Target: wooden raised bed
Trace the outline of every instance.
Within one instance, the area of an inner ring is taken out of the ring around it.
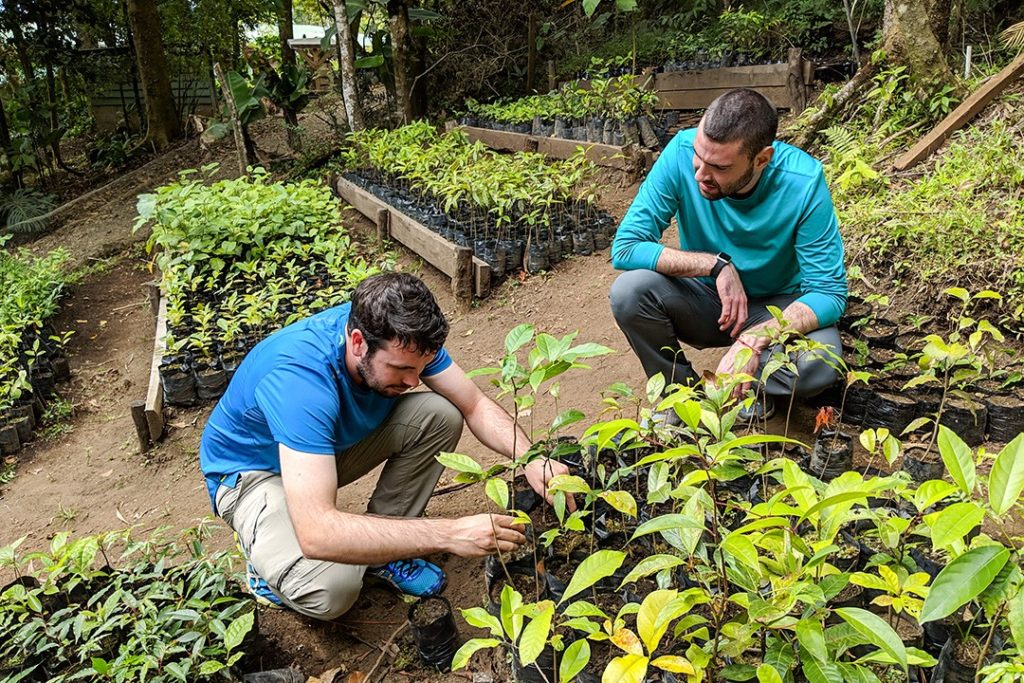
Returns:
[[[159,441],[163,433],[164,423],[162,411],[163,407],[163,387],[159,369],[166,349],[167,324],[166,319],[167,301],[155,284],[150,290],[151,303],[156,314],[154,349],[151,362],[151,369],[146,398],[143,402],[136,400],[131,402],[131,413],[138,437],[140,452],[146,452],[151,444]]]
[[[538,152],[550,158],[566,159],[574,155],[578,148],[582,147],[588,160],[597,165],[624,170],[643,169],[648,160],[642,149],[634,145],[620,146],[519,133],[500,131],[484,128],[468,126],[458,126],[472,141],[479,141],[494,150],[516,152]]]
[[[491,269],[487,263],[474,256],[471,248],[459,246],[442,237],[406,214],[396,209],[367,191],[344,178],[338,178],[337,189],[342,199],[376,224],[379,239],[393,239],[413,250],[433,266],[452,279],[452,290],[455,297],[464,305],[469,303],[474,294],[481,299],[490,293]]]

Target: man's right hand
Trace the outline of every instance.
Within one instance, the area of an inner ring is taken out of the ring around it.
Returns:
[[[747,296],[738,272],[733,264],[724,267],[720,272],[716,280],[717,291],[722,304],[722,314],[718,321],[721,331],[727,332],[732,338],[736,338],[742,330],[748,316]]]
[[[451,520],[447,551],[463,557],[480,557],[492,554],[498,551],[509,552],[526,542],[522,525],[514,525],[514,518],[506,515],[490,514],[479,514]]]

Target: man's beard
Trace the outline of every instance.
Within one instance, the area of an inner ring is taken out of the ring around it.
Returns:
[[[404,385],[389,385],[385,384],[378,378],[374,367],[371,362],[373,352],[362,357],[357,364],[356,368],[357,372],[367,388],[381,396],[392,398],[404,393],[408,388]]]
[[[718,186],[712,196],[708,196],[704,194],[703,190],[698,181],[698,188],[704,198],[712,201],[716,201],[726,197],[734,197],[752,180],[754,173],[754,165],[752,162],[746,173],[737,181],[731,185],[724,188]]]

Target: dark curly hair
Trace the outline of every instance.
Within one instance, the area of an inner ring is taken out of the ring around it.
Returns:
[[[703,134],[712,141],[719,143],[730,143],[738,140],[742,140],[742,149],[752,160],[758,152],[772,144],[777,133],[778,117],[775,107],[761,94],[751,89],[739,88],[730,91],[716,98],[707,109],[703,119]]]
[[[442,347],[448,335],[449,325],[432,293],[420,279],[410,274],[390,272],[369,277],[358,285],[351,297],[351,309],[347,325],[348,333],[358,328],[366,339],[371,355],[386,342],[390,341],[418,353],[434,353]]]

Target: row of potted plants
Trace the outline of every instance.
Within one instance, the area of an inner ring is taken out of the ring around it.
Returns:
[[[58,335],[49,322],[57,312],[69,277],[66,267],[69,255],[62,249],[58,249],[38,258],[27,250],[0,252],[0,289],[5,293],[0,305],[0,455],[12,455],[18,452],[23,444],[31,440],[36,425],[42,416],[45,403],[54,392],[56,383],[70,378],[70,368],[63,348],[70,334]]]
[[[247,351],[265,336],[291,322],[346,301],[358,282],[387,264],[386,255],[377,263],[368,262],[343,225],[338,203],[326,187],[312,180],[289,184],[273,182],[263,169],[253,169],[250,177],[208,183],[185,171],[179,180],[140,197],[135,229],[151,228],[147,246],[161,272],[161,289],[166,299],[167,347],[160,368],[165,400],[171,405],[189,405],[219,397]],[[213,165],[202,169],[207,178],[217,170]]]
[[[494,503],[526,525],[531,542],[519,552],[487,562],[484,606],[461,610],[466,623],[486,633],[466,641],[453,657],[453,668],[465,667],[477,651],[495,649],[511,660],[511,678],[522,681],[789,681],[975,681],[1009,683],[1024,667],[1024,581],[1019,501],[1024,484],[1024,434],[995,453],[973,450],[948,427],[939,426],[934,444],[943,470],[920,482],[904,470],[905,445],[886,429],[860,433],[857,466],[838,467],[830,460],[852,450],[853,435],[838,432],[834,418],[844,406],[822,413],[814,448],[740,424],[734,389],[750,377],[721,376],[699,388],[667,386],[659,375],[639,395],[619,383],[603,393],[610,418],[590,425],[578,440],[557,437],[560,429],[584,418],[577,409],[562,410],[528,455],[516,463],[485,468],[462,454],[442,454],[438,460],[459,472],[457,480],[480,484]],[[516,420],[545,393],[559,399],[555,377],[602,350],[540,334],[523,325],[510,333],[500,367],[484,369],[503,393],[511,394]],[[553,505],[534,495],[516,474],[526,460],[539,455],[558,455],[572,470],[550,482]],[[677,420],[657,419],[667,409]]]
[[[478,143],[473,143],[458,129],[442,134],[426,122],[417,122],[391,131],[370,130],[351,133],[341,157],[346,177],[456,244],[473,248],[477,256],[491,265],[492,277],[497,280],[522,268],[532,273],[550,268],[553,263],[570,254],[585,255],[607,246],[615,228],[614,218],[596,206],[596,186],[590,182],[595,167],[581,153],[562,161],[548,162],[542,155],[531,153],[499,154]]]

